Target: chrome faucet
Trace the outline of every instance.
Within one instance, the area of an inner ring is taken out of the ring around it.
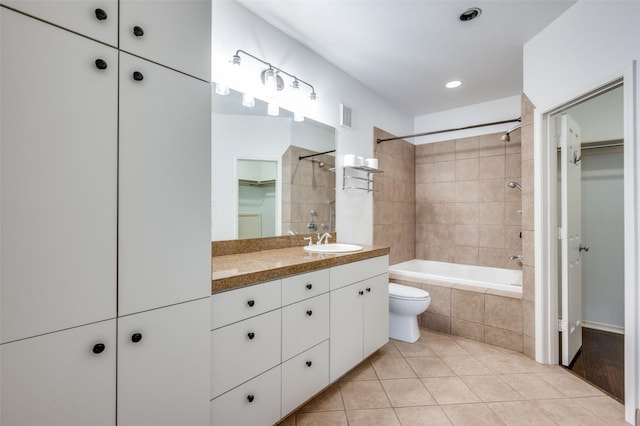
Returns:
[[[513,255],[509,257],[510,262],[511,261],[516,259],[520,266],[524,265],[523,264],[522,259],[523,261],[523,256],[521,255]]]
[[[308,246],[312,246],[312,237],[304,237],[303,239],[306,241],[308,241]]]
[[[321,237],[319,233],[318,232],[317,239],[317,243],[315,244],[319,245],[323,244],[323,240],[324,240],[324,244],[327,244],[329,239],[331,238],[331,234],[327,232],[325,232]]]

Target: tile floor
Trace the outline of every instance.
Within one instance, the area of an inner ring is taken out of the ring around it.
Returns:
[[[454,336],[421,329],[422,337],[415,345],[393,340],[336,383],[280,423],[281,426],[351,426],[400,425],[404,426],[437,425],[624,425],[624,406],[560,366],[541,365],[519,353]]]

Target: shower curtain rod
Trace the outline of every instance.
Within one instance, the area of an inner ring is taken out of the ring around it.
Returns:
[[[308,158],[326,154],[335,152],[337,150],[333,149],[335,150],[331,150],[324,152],[319,153],[303,156],[299,156],[299,160],[305,159]]]
[[[469,129],[494,125],[503,124],[521,121],[521,116],[515,119],[479,124],[464,127],[447,129],[438,131],[427,132],[415,134],[396,137],[381,139],[377,139],[378,144],[382,142],[403,139],[415,137],[426,136],[436,134],[449,132]]]

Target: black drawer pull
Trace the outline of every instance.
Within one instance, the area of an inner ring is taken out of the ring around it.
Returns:
[[[306,288],[309,290],[311,290],[313,286],[311,285],[313,284],[310,283],[306,284]]]
[[[104,20],[106,20],[108,16],[106,12],[102,9],[98,8],[94,11],[97,19],[101,21]]]
[[[102,343],[98,343],[93,346],[92,350],[94,354],[98,354],[102,353],[105,349],[106,348],[104,344]]]
[[[133,73],[133,79],[136,81],[142,81],[143,79],[144,78],[142,73],[137,71],[136,71],[134,72]]]
[[[255,305],[255,301],[253,300],[249,300],[248,302],[247,300],[247,304],[249,307],[253,307]]]
[[[96,59],[95,62],[96,67],[100,70],[104,70],[108,68],[107,62],[102,59]]]
[[[144,35],[144,30],[139,26],[134,26],[133,29],[133,33],[136,37],[140,37]]]
[[[313,310],[307,310],[306,313],[308,316],[311,316],[313,312],[311,311]]]
[[[307,367],[311,367],[312,365],[312,361],[306,361],[306,363]]]
[[[357,293],[360,295],[363,295],[364,293],[365,292],[361,290]]]
[[[255,335],[253,332],[249,332],[247,335],[250,340],[254,339]]]
[[[366,288],[367,293],[368,292],[371,292],[371,288]]]
[[[132,342],[137,343],[141,341],[142,339],[142,334],[140,333],[134,333],[133,335],[132,333],[131,340]]]
[[[247,397],[248,402],[251,403],[253,402],[255,398],[253,394],[249,394]]]

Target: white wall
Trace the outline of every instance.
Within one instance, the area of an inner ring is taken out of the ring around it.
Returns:
[[[415,133],[419,133],[466,127],[472,125],[515,119],[519,118],[521,113],[521,94],[518,95],[463,107],[415,117]],[[416,145],[494,133],[511,129],[517,122],[483,127],[413,138]]]
[[[623,75],[640,56],[640,26],[637,21],[640,14],[640,1],[579,1],[524,46],[523,75],[523,91],[536,107],[538,113],[544,113]],[[634,410],[640,406],[640,370],[637,357],[640,338],[638,334],[638,302],[637,282],[625,288],[625,329],[628,345],[625,345],[625,410],[627,421],[634,421]],[[634,100],[627,98],[624,102],[633,109],[633,115],[625,123],[626,144],[631,145],[636,142],[628,138],[636,134],[639,112]],[[637,99],[639,95],[637,83],[639,76],[636,67],[634,76],[624,82],[633,92],[632,98]],[[638,259],[632,264],[625,264],[625,274],[636,274]],[[630,225],[637,230],[638,224],[637,211],[624,218],[632,218]],[[633,200],[627,199],[629,195],[635,196],[636,189],[625,189],[625,203]],[[624,231],[627,242],[637,240],[637,235]],[[536,127],[535,142],[539,148],[541,141],[540,128]],[[536,241],[543,241],[543,235],[537,234]],[[538,277],[541,265],[536,265],[536,276]],[[626,251],[634,247],[625,242]],[[539,217],[542,212],[539,208],[535,213]],[[640,184],[635,176],[635,188]],[[536,170],[544,165],[536,163]],[[536,229],[539,234],[541,227],[536,224]],[[537,285],[543,284],[537,278]],[[538,315],[537,321],[544,320]],[[537,185],[542,181],[537,178]]]
[[[212,10],[212,82],[221,76],[231,57],[238,49],[243,49],[313,84],[318,94],[318,112],[310,118],[337,128],[337,182],[342,183],[341,163],[343,154],[353,153],[367,157],[373,157],[373,127],[376,126],[395,134],[413,133],[413,117],[388,103],[372,91],[333,65],[238,4],[231,1],[213,1]],[[347,191],[336,189],[337,221],[338,240],[371,245],[373,231],[372,194],[361,191]],[[354,126],[352,130],[339,128],[339,102],[352,106],[354,113]]]

